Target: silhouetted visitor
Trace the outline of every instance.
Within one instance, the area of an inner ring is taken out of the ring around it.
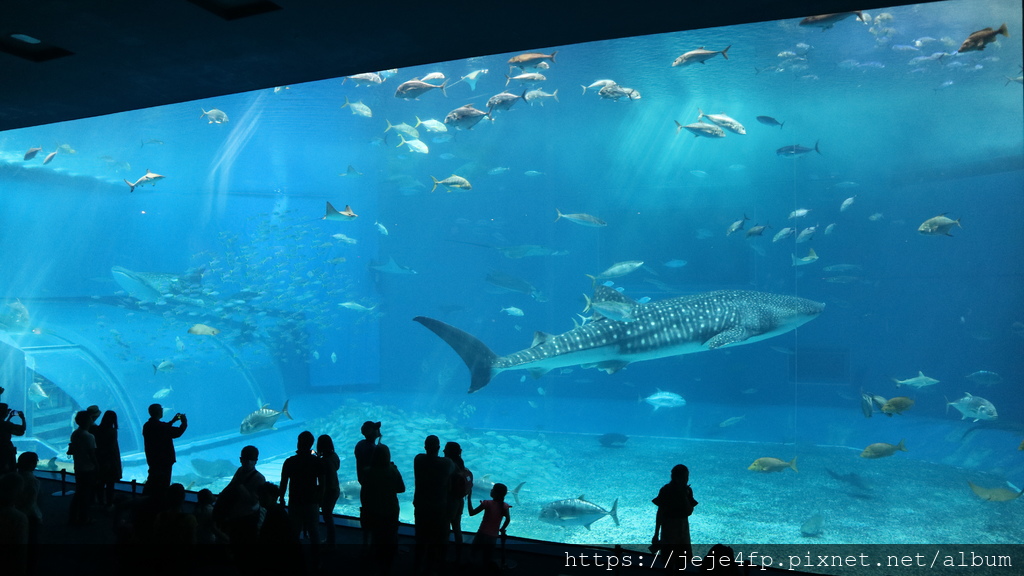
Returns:
[[[735,552],[732,547],[720,543],[713,546],[704,556],[701,565],[701,571],[724,576],[739,576],[743,572],[735,558]]]
[[[491,567],[493,560],[493,555],[498,537],[504,538],[508,526],[510,522],[510,511],[511,506],[504,501],[508,491],[507,486],[501,483],[495,483],[490,492],[491,500],[482,500],[477,507],[470,507],[469,514],[474,515],[483,511],[484,515],[473,541],[473,548],[484,567]]]
[[[197,500],[193,508],[192,514],[196,519],[196,541],[197,545],[204,547],[212,545],[223,539],[226,542],[226,537],[219,529],[213,520],[213,506],[215,501],[215,497],[209,489],[203,488],[197,494]]]
[[[661,550],[665,558],[669,557],[669,552],[678,567],[686,566],[692,556],[692,547],[688,519],[698,502],[694,499],[692,489],[688,484],[689,478],[689,470],[685,465],[679,464],[672,468],[670,482],[661,488],[657,497],[652,501],[658,508],[656,516],[656,525],[651,547],[652,551]]]
[[[89,415],[91,423],[89,427],[89,432],[95,436],[96,432],[97,425],[97,421],[100,419],[102,412],[98,405],[91,405],[86,408],[86,411]]]
[[[256,546],[258,536],[261,510],[260,490],[266,483],[265,476],[256,469],[260,451],[253,445],[242,447],[239,458],[240,464],[229,483],[220,493],[213,508],[213,517],[217,525],[226,535],[235,561],[240,573],[244,574],[252,569],[258,561]]]
[[[381,431],[381,422],[365,421],[361,427],[361,432],[364,438],[356,443],[354,452],[357,480],[362,488],[364,479],[364,472],[371,464],[375,446],[379,441],[382,436]],[[365,528],[366,524],[362,520],[362,496],[360,491],[360,523],[362,527],[362,542],[365,549],[370,543],[370,534]]]
[[[93,422],[87,411],[78,411],[75,416],[75,421],[78,427],[71,435],[67,453],[73,457],[75,478],[75,491],[69,507],[69,520],[71,525],[86,525],[90,523],[90,510],[94,497],[98,469],[95,437],[88,431]]]
[[[313,454],[314,436],[310,431],[304,431],[298,435],[296,454],[286,459],[282,466],[280,493],[279,499],[283,505],[287,494],[288,513],[294,534],[300,538],[303,533],[308,534],[312,550],[316,554],[319,544],[319,536],[318,531],[320,502],[322,501],[325,482],[323,468],[318,458]]]
[[[301,574],[303,565],[298,536],[293,530],[288,511],[280,500],[280,487],[268,481],[259,487],[259,499],[261,506],[258,540],[258,554],[256,558],[254,574],[273,576]]]
[[[165,508],[156,516],[154,527],[155,558],[161,558],[160,564],[156,567],[159,573],[176,576],[190,570],[195,553],[197,520],[193,515],[182,510],[185,499],[185,489],[181,483],[173,483],[164,494]]]
[[[325,481],[322,499],[320,503],[320,513],[325,526],[326,536],[325,542],[328,546],[334,547],[336,543],[336,529],[333,515],[335,506],[341,494],[338,472],[340,468],[340,458],[336,452],[332,438],[328,435],[322,435],[317,438],[316,452],[320,462]]]
[[[194,546],[196,539],[196,531],[197,521],[193,515],[182,510],[185,500],[185,490],[183,485],[179,483],[173,483],[168,489],[165,495],[165,509],[157,515],[155,528],[156,540],[166,547],[170,554],[178,554]]]
[[[163,410],[161,404],[151,404],[148,410],[150,418],[143,426],[144,448],[149,472],[143,491],[143,495],[161,495],[170,486],[172,469],[176,459],[173,440],[180,437],[187,428],[188,424],[186,415],[181,413],[175,414],[169,422],[162,422]],[[177,427],[173,426],[178,420],[181,424]]]
[[[16,473],[22,478],[22,487],[15,499],[15,507],[28,517],[28,528],[27,569],[29,574],[33,574],[39,558],[40,531],[43,518],[41,510],[38,504],[38,497],[40,489],[40,481],[33,475],[39,461],[36,452],[23,452],[18,456]]]
[[[414,469],[415,489],[413,497],[415,521],[415,567],[418,572],[429,573],[440,569],[443,565],[448,537],[449,515],[448,497],[451,477],[455,467],[450,459],[440,456],[440,439],[434,435],[428,435],[424,442],[425,453],[416,455],[414,459]]]
[[[0,476],[15,469],[17,452],[12,440],[12,436],[23,436],[26,430],[26,424],[23,411],[10,409],[7,403],[0,403]],[[16,417],[20,419],[21,423],[17,424],[12,421]],[[4,388],[0,387],[0,395]]]
[[[16,508],[15,502],[22,489],[23,480],[19,474],[7,474],[0,477],[0,551],[0,563],[2,563],[4,576],[11,574],[20,576],[26,574],[27,566],[29,527],[29,521],[25,514]]]
[[[363,532],[370,535],[371,548],[378,568],[378,574],[385,575],[390,573],[398,548],[398,535],[400,507],[397,494],[405,492],[406,488],[404,481],[397,467],[391,460],[390,448],[383,444],[379,444],[374,449],[371,464],[364,473],[365,484],[362,489],[363,510],[361,520]]]
[[[473,474],[464,464],[461,446],[458,442],[447,442],[444,448],[444,456],[450,459],[455,464],[455,470],[451,477],[448,500],[449,510],[449,521],[455,547],[455,560],[457,564],[461,562],[463,538],[461,523],[465,502],[467,501],[471,504],[473,481]]]
[[[109,506],[114,505],[115,484],[123,477],[122,464],[118,438],[118,423],[117,414],[113,411],[109,410],[104,413],[101,421],[93,433],[96,439],[98,470],[97,475],[98,483],[97,487],[99,503]]]

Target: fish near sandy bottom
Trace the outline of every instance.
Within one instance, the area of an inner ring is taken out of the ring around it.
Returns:
[[[763,457],[755,460],[748,468],[748,470],[767,473],[782,471],[786,469],[791,469],[798,473],[799,471],[796,465],[798,457],[794,457],[791,461],[787,462],[777,458],[769,457]]]
[[[886,443],[873,443],[865,448],[860,455],[861,458],[873,459],[891,456],[898,451],[908,451],[905,446],[904,440],[902,438],[898,445],[894,445]]]
[[[1010,501],[1018,498],[1024,493],[1024,489],[1015,491],[1003,487],[989,488],[982,487],[968,481],[969,486],[976,495],[983,500],[999,502]]]
[[[260,409],[253,412],[244,418],[240,426],[240,434],[250,434],[265,430],[273,429],[276,422],[281,414],[287,415],[290,420],[294,419],[292,415],[288,412],[288,401],[286,400],[282,409],[278,411],[269,408],[269,404],[264,404]]]
[[[798,297],[742,290],[724,290],[650,302],[642,304],[606,286],[597,285],[592,302],[621,302],[631,305],[633,321],[623,322],[604,317],[593,320],[560,335],[536,332],[531,347],[506,356],[498,356],[476,337],[438,320],[422,316],[413,319],[433,332],[451,346],[465,363],[471,374],[470,393],[486,386],[495,375],[507,370],[525,369],[538,378],[552,369],[578,365],[601,369],[611,374],[634,362],[668,357],[757,342],[788,332],[817,317],[824,309],[825,304]]]
[[[824,518],[822,514],[817,513],[802,523],[800,530],[802,536],[809,537],[819,537],[823,532]]]
[[[616,498],[610,510],[606,510],[600,506],[585,500],[585,495],[581,495],[577,498],[560,500],[546,504],[540,513],[539,519],[546,523],[564,527],[573,526],[583,526],[589,530],[591,525],[605,516],[610,516],[616,525],[619,526],[619,520],[617,514],[617,505],[618,499]]]

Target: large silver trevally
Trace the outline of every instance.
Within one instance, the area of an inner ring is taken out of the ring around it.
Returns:
[[[989,401],[981,397],[974,396],[966,392],[964,397],[954,402],[948,402],[947,405],[956,408],[962,415],[962,419],[973,418],[974,423],[980,420],[995,420],[998,416],[995,406]]]
[[[240,434],[250,434],[265,430],[273,429],[280,415],[284,414],[290,419],[294,419],[288,411],[288,401],[286,400],[282,409],[278,411],[271,409],[269,404],[264,404],[260,409],[253,412],[244,418],[240,426]]]
[[[489,112],[484,112],[473,107],[473,105],[469,104],[451,111],[445,118],[444,124],[454,126],[458,129],[465,130],[470,130],[485,117],[493,119]]]

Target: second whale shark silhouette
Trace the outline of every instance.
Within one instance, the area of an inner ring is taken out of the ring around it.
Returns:
[[[498,356],[476,337],[436,319],[420,316],[413,319],[439,336],[457,352],[471,373],[470,394],[486,386],[495,375],[506,370],[525,369],[538,378],[552,369],[576,365],[601,369],[611,374],[634,362],[668,357],[760,341],[788,332],[817,317],[824,310],[825,304],[799,297],[741,290],[724,290],[673,298],[641,304],[609,287],[597,285],[592,302],[610,302],[630,308],[629,321],[619,321],[597,314],[581,326],[557,336],[536,331],[532,347],[504,356]]]

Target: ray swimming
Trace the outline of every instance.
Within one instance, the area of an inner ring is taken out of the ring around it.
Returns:
[[[593,302],[618,302],[632,307],[630,322],[617,321],[597,314],[583,325],[557,336],[536,331],[532,347],[504,356],[498,356],[476,337],[436,319],[420,316],[413,319],[439,336],[458,353],[471,373],[470,394],[486,386],[495,375],[507,370],[526,369],[536,378],[555,368],[579,365],[585,368],[598,368],[611,374],[633,362],[655,359],[756,342],[788,332],[817,317],[824,309],[825,304],[798,297],[742,290],[724,290],[674,298],[641,304],[606,286],[598,285],[595,290]]]

